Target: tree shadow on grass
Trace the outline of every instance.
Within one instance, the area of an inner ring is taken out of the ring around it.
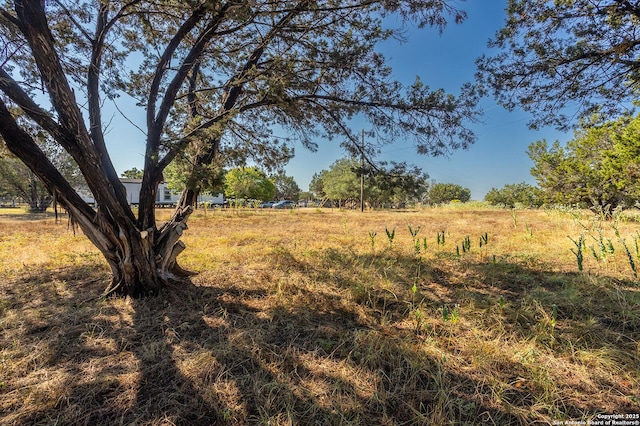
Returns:
[[[55,219],[55,214],[52,212],[29,212],[24,209],[20,207],[20,208],[0,209],[0,220],[5,219],[13,221],[13,220],[20,221],[39,221],[51,219]],[[62,219],[67,220],[67,215],[65,214],[59,213],[59,217],[62,221]]]
[[[447,376],[458,377],[451,383],[466,383],[468,410],[480,415],[473,407],[481,407],[505,424],[524,419],[516,411],[537,411],[551,420],[562,418],[585,419],[598,412],[637,412],[640,383],[635,375],[639,366],[636,354],[640,333],[640,294],[637,281],[585,274],[549,271],[534,263],[506,258],[480,262],[477,256],[459,256],[443,253],[429,260],[386,249],[379,253],[364,254],[341,248],[314,253],[321,261],[307,262],[284,250],[280,251],[281,264],[308,276],[312,282],[330,282],[344,289],[382,325],[381,330],[393,329],[394,336],[409,341],[406,324],[413,323],[416,338],[439,343],[446,354],[474,361],[482,351],[468,346],[469,331],[481,332],[487,336],[480,346],[496,341],[516,341],[514,347],[531,347],[527,352],[490,361],[500,367],[494,377],[484,377],[475,373],[459,374],[459,368],[445,370]],[[543,363],[544,352],[557,359],[567,370],[559,383],[551,384]],[[493,410],[476,402],[496,393],[496,389],[506,394],[501,398],[508,408]],[[473,312],[475,324],[453,325],[452,312],[464,319],[467,310]],[[581,383],[573,368],[589,371],[591,365],[602,371],[586,377],[587,383]],[[508,386],[488,386],[493,379]],[[416,327],[427,315],[432,319]],[[384,286],[368,284],[372,282],[385,282]],[[457,420],[471,421],[472,415]],[[535,415],[524,422],[538,420]],[[603,399],[602,392],[606,390],[611,390]],[[547,399],[547,407],[539,404]],[[438,363],[437,355],[432,361]]]
[[[503,331],[525,341],[550,314],[552,302],[557,305],[556,345],[566,340],[591,349],[604,348],[608,338],[619,335],[638,342],[637,316],[624,313],[620,300],[634,301],[634,282],[603,282],[587,296],[578,292],[585,289],[579,275],[558,273],[506,262],[493,264],[465,262],[463,279],[437,262],[424,262],[420,281],[413,280],[416,258],[391,252],[367,256],[343,250],[323,250],[313,262],[283,249],[274,253],[277,276],[299,281],[282,286],[240,277],[169,288],[159,297],[140,300],[95,300],[108,280],[104,270],[80,266],[56,271],[39,271],[2,285],[2,340],[5,381],[0,390],[0,424],[194,424],[383,424],[533,424],[563,417],[577,419],[604,409],[595,402],[586,401],[593,389],[580,389],[583,399],[552,400],[541,406],[545,391],[541,384],[518,381],[529,373],[517,359],[500,357],[489,361],[497,376],[488,378],[481,368],[460,368],[463,363],[446,357],[469,358],[459,341],[465,336],[463,321],[456,326],[435,321],[444,304],[484,308],[491,321],[503,323]],[[416,305],[434,321],[417,330],[407,326],[415,317]],[[638,409],[621,397],[609,404],[620,414]],[[386,274],[389,289],[368,283],[369,274]],[[621,394],[631,392],[620,383],[610,383]],[[595,303],[613,299],[607,311]],[[586,335],[579,322],[593,323]],[[621,340],[621,352],[630,351]]]
[[[36,270],[9,284],[5,281],[1,301],[3,362],[10,363],[12,368],[7,367],[0,391],[0,424],[76,424],[99,425],[126,424],[176,424],[203,425],[216,424],[217,412],[204,403],[193,383],[177,369],[172,345],[167,335],[166,302],[163,298],[135,300],[110,299],[102,302],[98,298],[110,279],[102,268],[70,267],[54,271]]]

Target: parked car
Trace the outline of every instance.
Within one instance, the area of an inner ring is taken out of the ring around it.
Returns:
[[[290,209],[294,208],[296,203],[293,201],[287,200],[283,200],[273,204],[272,208],[277,209]]]
[[[258,208],[272,208],[275,203],[276,205],[276,202],[274,201],[266,201],[268,202],[264,202],[258,205]]]

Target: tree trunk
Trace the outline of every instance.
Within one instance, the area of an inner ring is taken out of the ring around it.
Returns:
[[[117,244],[96,244],[101,250],[111,270],[112,280],[104,295],[114,294],[133,297],[142,297],[156,294],[167,284],[181,282],[187,277],[193,274],[181,268],[177,262],[177,256],[187,247],[180,239],[187,226],[186,221],[194,208],[188,206],[178,208],[172,219],[163,225],[161,229],[150,228],[146,230],[140,230],[129,223],[125,223],[112,225],[102,224],[89,230],[83,229],[92,240],[115,242]]]
[[[182,233],[187,227],[186,222],[192,211],[192,197],[184,197],[184,201],[176,210],[172,219],[158,230],[150,218],[146,220],[153,224],[146,229],[137,225],[135,218],[130,209],[124,210],[122,206],[126,200],[124,192],[116,188],[110,193],[107,185],[98,188],[103,204],[98,200],[99,206],[97,212],[88,206],[48,159],[28,133],[21,129],[10,114],[4,103],[0,99],[0,132],[8,149],[17,156],[37,175],[51,192],[56,194],[60,203],[93,244],[101,251],[110,267],[114,278],[105,293],[136,297],[158,293],[163,286],[169,282],[182,280],[188,273],[178,266],[176,257],[184,250],[184,244],[179,240]],[[97,169],[86,172],[87,180],[100,178]]]

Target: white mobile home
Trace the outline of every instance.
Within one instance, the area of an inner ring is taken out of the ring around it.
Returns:
[[[142,179],[120,178],[120,180],[125,187],[128,204],[135,205],[139,204],[139,198],[141,189]],[[179,200],[180,194],[176,194],[169,190],[166,183],[159,184],[156,199],[156,205],[161,206],[167,206],[176,204]],[[221,193],[215,196],[211,195],[202,195],[198,196],[198,203],[207,203],[215,205],[222,205],[224,202],[224,195]],[[93,197],[83,194],[83,199],[89,203],[94,203]]]

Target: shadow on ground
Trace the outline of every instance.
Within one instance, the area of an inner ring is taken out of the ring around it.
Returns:
[[[51,271],[35,270],[19,279],[3,281],[0,308],[0,341],[3,377],[0,386],[0,424],[22,425],[53,424],[144,424],[148,425],[275,424],[363,425],[438,424],[545,424],[556,418],[579,419],[615,408],[617,413],[638,411],[638,405],[625,396],[638,391],[638,384],[610,383],[618,397],[604,408],[588,394],[602,391],[598,388],[576,389],[576,396],[540,403],[548,396],[538,382],[519,386],[519,378],[528,374],[520,362],[506,358],[496,359],[492,371],[451,361],[451,356],[467,356],[457,340],[465,334],[462,320],[458,337],[452,324],[437,317],[445,305],[486,311],[489,321],[504,323],[503,332],[524,340],[536,337],[544,347],[572,343],[576,349],[600,350],[608,342],[631,357],[640,338],[637,314],[628,313],[620,300],[638,300],[635,282],[609,282],[581,295],[580,277],[504,262],[466,264],[462,275],[448,273],[435,262],[423,262],[419,281],[412,279],[416,258],[389,253],[366,256],[331,250],[320,252],[321,262],[309,262],[282,249],[276,253],[278,269],[292,276],[305,276],[304,282],[279,285],[284,276],[271,271],[259,286],[241,278],[203,281],[167,289],[162,296],[143,300],[97,299],[109,279],[103,270],[85,266]],[[389,288],[367,286],[367,274],[386,273]],[[545,316],[553,316],[555,334],[540,329]],[[415,326],[417,306],[432,319]],[[619,370],[638,368],[622,356]]]

